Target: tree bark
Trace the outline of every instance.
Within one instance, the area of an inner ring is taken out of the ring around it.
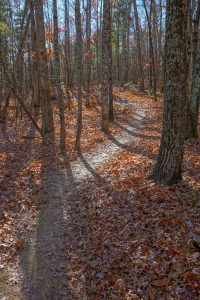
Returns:
[[[156,101],[157,97],[156,90],[157,90],[156,83],[156,78],[155,61],[154,50],[153,43],[152,32],[152,28],[151,19],[148,13],[146,4],[146,0],[143,0],[144,7],[147,21],[148,25],[149,33],[149,42],[150,58],[151,64],[150,69],[151,67],[150,72],[152,72],[153,78],[153,92],[154,98]],[[154,0],[151,0],[150,14],[151,16],[152,10],[152,6],[153,2],[152,1]]]
[[[86,17],[86,78],[86,105],[89,109],[90,105],[90,93],[91,75],[91,37],[91,0],[87,0]]]
[[[188,72],[189,68],[188,59],[188,35],[187,30],[188,26],[189,0],[184,1],[176,0],[173,1],[169,0],[167,2],[166,29],[165,58],[164,77],[164,105],[163,128],[160,148],[156,164],[151,178],[160,183],[170,185],[175,184],[182,179],[181,168],[183,155],[183,151],[185,132],[185,123],[188,86]]]
[[[62,151],[66,150],[65,141],[65,122],[64,107],[64,103],[62,95],[61,80],[60,75],[60,57],[59,42],[58,23],[57,4],[57,0],[53,0],[53,12],[54,32],[54,43],[55,63],[55,67],[56,85],[57,95],[59,103],[60,127],[61,125],[60,142],[60,147],[61,151]]]
[[[101,128],[103,132],[108,132],[109,128],[109,123],[110,117],[112,120],[111,112],[111,110],[113,115],[113,106],[112,108],[113,103],[110,102],[111,98],[111,93],[112,79],[111,69],[112,71],[112,63],[111,36],[111,9],[110,0],[104,0],[103,5],[103,13],[102,36],[102,60],[101,83],[101,88],[102,110],[102,123]]]
[[[80,150],[80,146],[82,127],[82,76],[83,64],[82,60],[83,54],[82,30],[81,21],[80,4],[80,0],[76,0],[75,5],[75,13],[76,33],[76,71],[78,90],[78,107],[77,122],[77,126],[76,141],[75,146],[76,150]]]
[[[35,20],[34,5],[33,0],[31,0],[30,3],[31,22],[31,41],[32,59],[32,98],[33,104],[35,107],[39,107],[40,105],[40,99],[38,86],[38,82],[37,69],[38,63],[37,58],[36,39],[36,31]]]
[[[47,59],[46,55],[45,36],[44,18],[43,5],[43,0],[34,0],[35,9],[36,25],[36,42],[37,46],[38,64],[39,91],[41,107],[42,119],[42,129],[44,134],[54,131],[53,117],[51,105],[50,100],[48,73]]]
[[[140,71],[138,73],[139,77],[139,89],[142,93],[144,90],[144,75],[143,64],[142,55],[141,40],[140,27],[138,13],[137,7],[136,0],[133,0],[134,11],[135,19],[136,32],[137,48],[138,63],[139,67],[138,70]]]
[[[186,139],[197,138],[198,136],[198,114],[199,110],[200,92],[200,48],[198,51],[198,44],[200,17],[200,0],[198,0],[197,6],[197,10],[195,16],[193,20],[192,33],[192,83],[190,97],[188,105],[188,114],[187,118],[186,135]]]

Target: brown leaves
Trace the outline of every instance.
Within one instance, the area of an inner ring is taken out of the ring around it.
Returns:
[[[65,276],[73,290],[89,299],[97,300],[102,298],[115,299],[199,299],[200,254],[198,247],[194,245],[193,236],[200,236],[199,215],[199,197],[198,160],[195,158],[199,150],[199,143],[192,141],[186,145],[186,153],[184,163],[184,183],[171,188],[159,186],[148,179],[148,175],[152,169],[153,161],[157,152],[160,134],[161,106],[153,103],[143,95],[138,96],[128,92],[117,91],[117,93],[130,101],[135,101],[146,107],[147,113],[143,132],[139,133],[135,127],[133,131],[138,134],[138,138],[130,147],[130,151],[123,150],[95,170],[97,177],[88,178],[78,185],[78,189],[73,189],[73,200],[67,204],[66,219],[65,237],[68,243],[62,247],[68,254],[71,268],[70,273]],[[15,211],[21,216],[24,209],[31,220],[37,208],[35,197],[40,189],[43,178],[42,173],[49,175],[52,162],[49,157],[50,146],[45,151],[37,141],[32,139],[31,143],[25,142],[19,147],[10,148],[10,142],[5,145],[0,158],[0,162],[3,167],[3,183],[2,187],[3,209],[8,212],[2,215],[1,227],[3,231],[0,237],[4,246],[2,250],[4,254],[14,245],[13,253],[20,252],[25,246],[24,237],[15,233]],[[105,141],[108,137],[100,132],[100,107],[95,97],[92,103],[92,109],[87,110],[84,103],[84,124],[82,146],[84,152],[94,147],[96,143]],[[74,135],[76,122],[76,101],[73,101],[72,111],[67,113],[67,146],[70,158],[75,160],[76,156],[74,150]],[[60,165],[66,167],[66,161],[58,153],[59,122],[58,107],[54,104],[54,111],[56,127],[56,150]],[[117,109],[119,119],[125,112],[124,119],[128,119],[131,115],[120,105]],[[110,130],[116,134],[122,130],[114,126]],[[46,157],[46,166],[42,160],[42,156]],[[23,220],[24,226],[27,226],[27,220]],[[66,193],[72,191],[67,186]],[[40,207],[42,219],[42,207]]]
[[[148,287],[148,293],[150,300],[152,300],[159,299],[161,295],[163,295],[166,291],[166,287],[167,289],[170,285],[170,282],[168,278],[166,277],[162,277],[164,278],[156,279],[152,280]]]
[[[154,279],[153,282],[152,280],[150,284],[154,287],[162,287],[160,288],[168,287],[170,283],[168,278],[166,277],[159,279]]]
[[[193,272],[194,271],[189,271],[184,274],[184,278],[185,277],[187,283],[193,287],[198,288],[200,285],[200,268],[198,271],[198,274]]]

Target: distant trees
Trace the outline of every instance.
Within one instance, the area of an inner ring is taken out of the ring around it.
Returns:
[[[188,100],[188,74],[189,70],[188,57],[188,30],[189,0],[184,1],[176,0],[173,1],[167,0],[166,27],[165,55],[164,76],[164,105],[163,128],[160,148],[156,164],[152,176],[153,179],[158,182],[171,185],[177,183],[182,177],[181,170],[181,166],[183,155],[183,148],[185,135],[186,115],[186,107]]]
[[[67,115],[73,107],[72,99],[77,98],[77,127],[75,147],[79,150],[81,146],[82,118],[82,110],[92,109],[92,93],[94,88],[98,92],[102,109],[102,117],[101,128],[103,132],[109,132],[109,123],[114,120],[113,99],[113,86],[147,93],[156,99],[157,93],[164,85],[165,95],[165,103],[162,139],[158,158],[153,175],[154,180],[166,183],[172,183],[181,178],[181,166],[183,143],[183,131],[186,138],[197,137],[200,90],[200,62],[199,39],[200,13],[200,0],[188,1],[167,1],[167,21],[165,55],[163,55],[165,36],[165,27],[164,20],[166,5],[166,0],[120,0],[114,1],[108,0],[86,1],[54,0],[50,2],[41,0],[9,1],[0,0],[0,93],[0,116],[2,121],[6,122],[8,107],[13,95],[16,99],[16,118],[20,117],[23,109],[41,134],[40,128],[33,116],[32,108],[37,107],[41,113],[42,125],[42,136],[54,130],[53,113],[58,107],[60,120],[60,147],[62,151],[66,148]],[[58,7],[63,9],[63,23],[59,18]],[[187,85],[186,76],[189,72],[191,84]],[[184,110],[185,104],[187,108],[187,116]],[[191,72],[187,69],[189,62]],[[185,126],[183,119],[187,121]],[[187,99],[186,94],[190,95]],[[189,2],[190,6],[186,8]]]

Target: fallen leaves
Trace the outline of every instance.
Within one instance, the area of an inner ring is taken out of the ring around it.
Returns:
[[[199,195],[199,141],[187,141],[183,167],[184,182],[173,187],[161,187],[148,179],[148,175],[151,171],[158,151],[161,121],[161,104],[152,104],[151,99],[144,96],[116,90],[118,96],[140,103],[147,110],[143,133],[139,133],[137,140],[94,171],[96,177],[84,180],[77,188],[73,186],[73,200],[67,204],[67,223],[65,234],[67,241],[62,247],[67,252],[71,267],[70,271],[66,276],[66,281],[71,285],[77,296],[84,295],[85,299],[100,299],[104,298],[113,299],[199,299],[200,271],[200,254],[197,240],[200,235],[199,218],[200,214]],[[9,253],[10,248],[12,256],[17,252],[17,256],[24,249],[26,241],[20,234],[20,230],[27,232],[28,219],[21,221],[25,226],[19,230],[14,221],[25,215],[33,218],[35,211],[39,210],[42,217],[44,203],[38,203],[38,192],[47,195],[44,177],[57,171],[55,163],[50,154],[51,148],[44,149],[33,140],[20,145],[6,143],[2,152],[1,161],[4,170],[2,190],[3,208],[5,213],[1,215],[1,225],[2,232],[0,236],[3,247],[2,253]],[[94,147],[96,143],[104,141],[107,137],[99,132],[100,115],[97,103],[93,102],[93,110],[84,110],[85,125],[83,137],[83,147],[85,151]],[[71,114],[67,113],[68,134],[66,139],[71,159],[75,159],[73,147],[74,135],[76,102]],[[125,107],[119,105],[117,114],[126,113]],[[65,166],[66,161],[58,155],[59,162],[61,167]],[[113,132],[121,132],[116,127]],[[127,120],[123,119],[124,127]],[[138,130],[133,128],[134,133]],[[59,133],[58,129],[56,140]]]

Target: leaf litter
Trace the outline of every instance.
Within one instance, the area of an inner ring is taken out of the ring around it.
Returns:
[[[199,140],[186,141],[183,167],[183,182],[172,187],[159,186],[148,179],[148,175],[151,171],[158,151],[161,127],[162,113],[162,100],[155,104],[149,96],[116,90],[116,97],[125,100],[126,106],[132,101],[137,103],[146,109],[142,132],[138,132],[137,128],[133,128],[133,134],[138,138],[126,147],[121,146],[121,150],[101,165],[91,171],[94,177],[89,177],[76,184],[69,186],[62,182],[63,195],[73,192],[61,206],[66,215],[63,219],[67,226],[60,230],[65,235],[54,239],[67,255],[59,264],[59,269],[56,262],[50,266],[56,265],[55,275],[61,275],[62,281],[70,287],[70,294],[64,290],[61,299],[200,299],[200,254],[197,241],[200,236],[199,218],[200,214],[200,183],[199,179],[200,169],[200,149]],[[40,215],[45,209],[46,203],[41,195],[48,201],[49,194],[42,184],[43,177],[59,173],[58,168],[65,170],[66,161],[58,154],[56,161],[52,160],[53,149],[43,149],[38,140],[26,140],[21,145],[22,139],[17,142],[13,141],[8,132],[1,151],[2,176],[1,193],[1,253],[3,258],[0,266],[2,270],[10,266],[10,270],[18,272],[20,258],[27,249],[27,245],[37,229]],[[95,129],[88,135],[83,148],[85,152],[99,142],[104,142],[108,138],[100,133],[95,135],[95,142],[91,142]],[[118,133],[131,122],[129,108],[128,115],[114,132]],[[76,160],[72,142],[68,147],[71,160]],[[49,255],[53,256],[60,253],[52,250],[50,245]],[[15,278],[17,285],[23,285],[23,279],[16,280],[17,274]],[[26,286],[20,288],[19,291],[27,290]],[[56,296],[56,291],[51,291],[52,295]],[[47,157],[44,164],[42,156]],[[16,290],[13,295],[19,295]],[[60,293],[62,288],[57,287]],[[52,194],[56,188],[55,184]]]

